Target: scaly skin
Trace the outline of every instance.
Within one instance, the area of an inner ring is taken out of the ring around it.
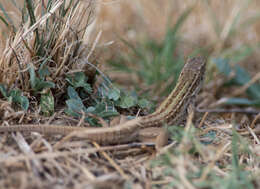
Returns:
[[[143,129],[153,127],[161,127],[165,124],[169,125],[173,124],[177,125],[185,119],[187,115],[187,110],[188,106],[193,104],[194,100],[202,86],[205,70],[206,63],[205,59],[201,57],[197,57],[188,60],[183,69],[180,75],[176,86],[171,93],[161,104],[154,113],[142,117],[138,117],[134,119],[110,128],[91,128],[67,126],[51,125],[22,125],[0,126],[0,132],[14,132],[18,131],[23,132],[38,132],[44,134],[60,134],[64,135],[81,137],[88,140],[93,141],[104,144],[123,143],[133,141],[137,139],[139,134],[140,129]]]

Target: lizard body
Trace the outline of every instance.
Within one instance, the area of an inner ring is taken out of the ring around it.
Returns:
[[[70,126],[48,125],[22,125],[0,126],[0,132],[14,132],[18,131],[25,132],[38,132],[44,134],[59,134],[71,136],[75,136],[84,138],[88,140],[94,141],[105,144],[118,143],[122,143],[132,141],[137,139],[140,130],[142,129],[154,127],[161,127],[165,124],[173,124],[177,125],[185,119],[187,114],[187,110],[188,106],[193,104],[194,100],[202,86],[204,75],[206,63],[205,59],[201,57],[197,57],[188,60],[186,64],[185,64],[179,77],[176,86],[170,94],[161,104],[154,113],[144,116],[138,117],[132,120],[127,121],[124,123],[117,125],[113,127],[105,128],[96,128],[76,127]]]

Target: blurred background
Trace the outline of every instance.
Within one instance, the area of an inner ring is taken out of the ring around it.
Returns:
[[[221,80],[223,75],[233,78],[234,84],[243,85],[255,76],[255,83],[260,77],[255,75],[260,71],[259,55],[260,19],[260,2],[256,0],[230,0],[224,1],[202,0],[197,1],[187,0],[135,0],[131,1],[106,1],[98,2],[96,30],[102,30],[102,43],[106,43],[113,42],[107,49],[105,58],[111,63],[113,70],[120,70],[130,74],[122,80],[122,75],[118,81],[136,80],[139,86],[143,82],[152,87],[152,92],[158,95],[168,93],[172,88],[172,82],[176,81],[176,77],[171,77],[175,74],[178,74],[181,66],[189,56],[202,55],[208,57],[208,80],[216,78]],[[119,77],[119,73],[110,75],[115,78]],[[222,85],[223,81],[218,84],[212,86]],[[247,79],[241,82],[241,78],[247,78]],[[122,66],[127,64],[127,69]],[[137,71],[142,69],[142,73]]]

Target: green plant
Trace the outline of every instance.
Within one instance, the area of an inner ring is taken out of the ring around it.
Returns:
[[[254,177],[251,172],[246,169],[247,163],[239,160],[241,156],[245,157],[249,156],[257,158],[248,147],[247,142],[233,130],[232,134],[231,145],[228,145],[228,155],[222,155],[227,158],[215,158],[220,154],[216,154],[210,158],[205,155],[205,151],[210,154],[215,152],[211,152],[212,148],[208,148],[208,146],[213,144],[205,144],[204,142],[200,142],[196,135],[197,131],[193,126],[188,130],[183,131],[183,129],[175,127],[173,130],[171,127],[171,132],[175,135],[173,138],[177,139],[177,145],[170,148],[168,151],[152,161],[150,165],[160,171],[155,175],[159,178],[154,179],[168,178],[168,183],[163,187],[168,188],[178,188],[181,186],[188,186],[196,188],[228,189],[231,188],[247,188],[254,189]],[[218,174],[217,169],[213,167],[217,167],[225,171],[225,174]],[[154,185],[154,188],[160,188],[160,185]]]
[[[237,86],[242,86],[248,83],[251,79],[251,77],[247,70],[238,65],[231,66],[230,63],[233,59],[227,58],[219,58],[221,57],[212,59],[213,64],[215,64],[220,73],[227,77],[230,76],[231,72],[235,73],[234,74],[232,78],[225,82],[224,87]],[[260,105],[260,83],[256,82],[248,87],[246,91],[248,98],[230,97],[226,99],[225,104],[236,105],[240,105],[255,106],[259,107]],[[247,53],[248,57],[251,53]],[[239,61],[239,58],[235,60]],[[237,63],[238,62],[231,62],[233,63]]]
[[[97,124],[96,121],[90,114],[92,114],[105,119],[109,118],[113,116],[119,115],[118,108],[122,108],[125,109],[133,107],[138,106],[142,108],[151,108],[151,104],[145,99],[140,99],[135,95],[130,95],[124,92],[113,86],[109,79],[106,77],[105,81],[99,86],[97,94],[93,94],[93,91],[91,87],[87,82],[87,78],[83,72],[77,72],[67,76],[66,80],[67,80],[69,85],[67,89],[68,99],[66,102],[67,108],[66,113],[73,116],[80,118],[83,114],[91,116],[86,116],[85,120],[89,122],[90,124],[95,125]]]
[[[22,93],[19,89],[15,89],[9,90],[2,84],[0,84],[0,92],[4,97],[6,99],[11,103],[16,103],[20,105],[22,109],[26,111],[28,109],[29,105],[29,101],[27,97],[22,95]]]
[[[123,43],[127,45],[131,51],[132,55],[131,54],[123,56],[119,56],[109,61],[110,65],[115,69],[128,73],[133,73],[135,74],[148,85],[154,85],[153,89],[151,92],[158,95],[161,94],[168,94],[172,90],[176,83],[180,71],[184,64],[184,60],[181,54],[176,50],[182,37],[178,33],[181,27],[193,9],[194,8],[189,8],[181,14],[176,23],[173,27],[168,27],[166,35],[162,43],[159,43],[154,40],[150,39],[143,43],[138,43],[136,47],[126,41],[122,39]],[[129,62],[131,65],[125,65],[124,62]]]
[[[55,105],[64,103],[59,101],[59,97],[56,92],[59,91],[59,96],[64,90],[59,87],[65,85],[64,73],[75,68],[81,58],[81,54],[86,52],[86,48],[82,48],[82,37],[89,23],[92,13],[90,4],[78,1],[59,2],[54,0],[44,1],[37,1],[25,0],[23,4],[15,1],[11,2],[22,15],[19,25],[15,25],[9,14],[0,3],[0,8],[4,14],[0,19],[10,30],[7,47],[0,59],[0,64],[2,73],[0,77],[1,82],[8,88],[15,85],[17,92],[11,96],[17,94],[12,101],[22,104],[24,102],[23,97],[19,98],[16,96],[24,92],[38,102],[35,103],[40,105],[41,113],[46,116],[52,115],[55,109]],[[72,15],[77,16],[77,13],[82,15],[74,19]],[[86,11],[76,11],[80,8]],[[89,16],[81,16],[89,13]],[[28,110],[29,101],[26,106]],[[88,44],[85,40],[83,44]],[[17,43],[17,38],[20,38]]]

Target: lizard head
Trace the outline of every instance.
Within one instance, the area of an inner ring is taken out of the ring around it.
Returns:
[[[189,83],[189,86],[191,90],[191,96],[195,96],[200,90],[202,87],[203,82],[205,73],[206,65],[206,59],[202,57],[196,57],[188,59],[187,63],[185,64],[179,77],[179,80],[182,84],[187,83],[185,84]]]
[[[202,57],[193,57],[195,58],[190,58],[184,66],[180,75],[180,79],[184,81],[201,80],[197,82],[200,82],[204,79],[204,75],[206,66],[206,59]]]

